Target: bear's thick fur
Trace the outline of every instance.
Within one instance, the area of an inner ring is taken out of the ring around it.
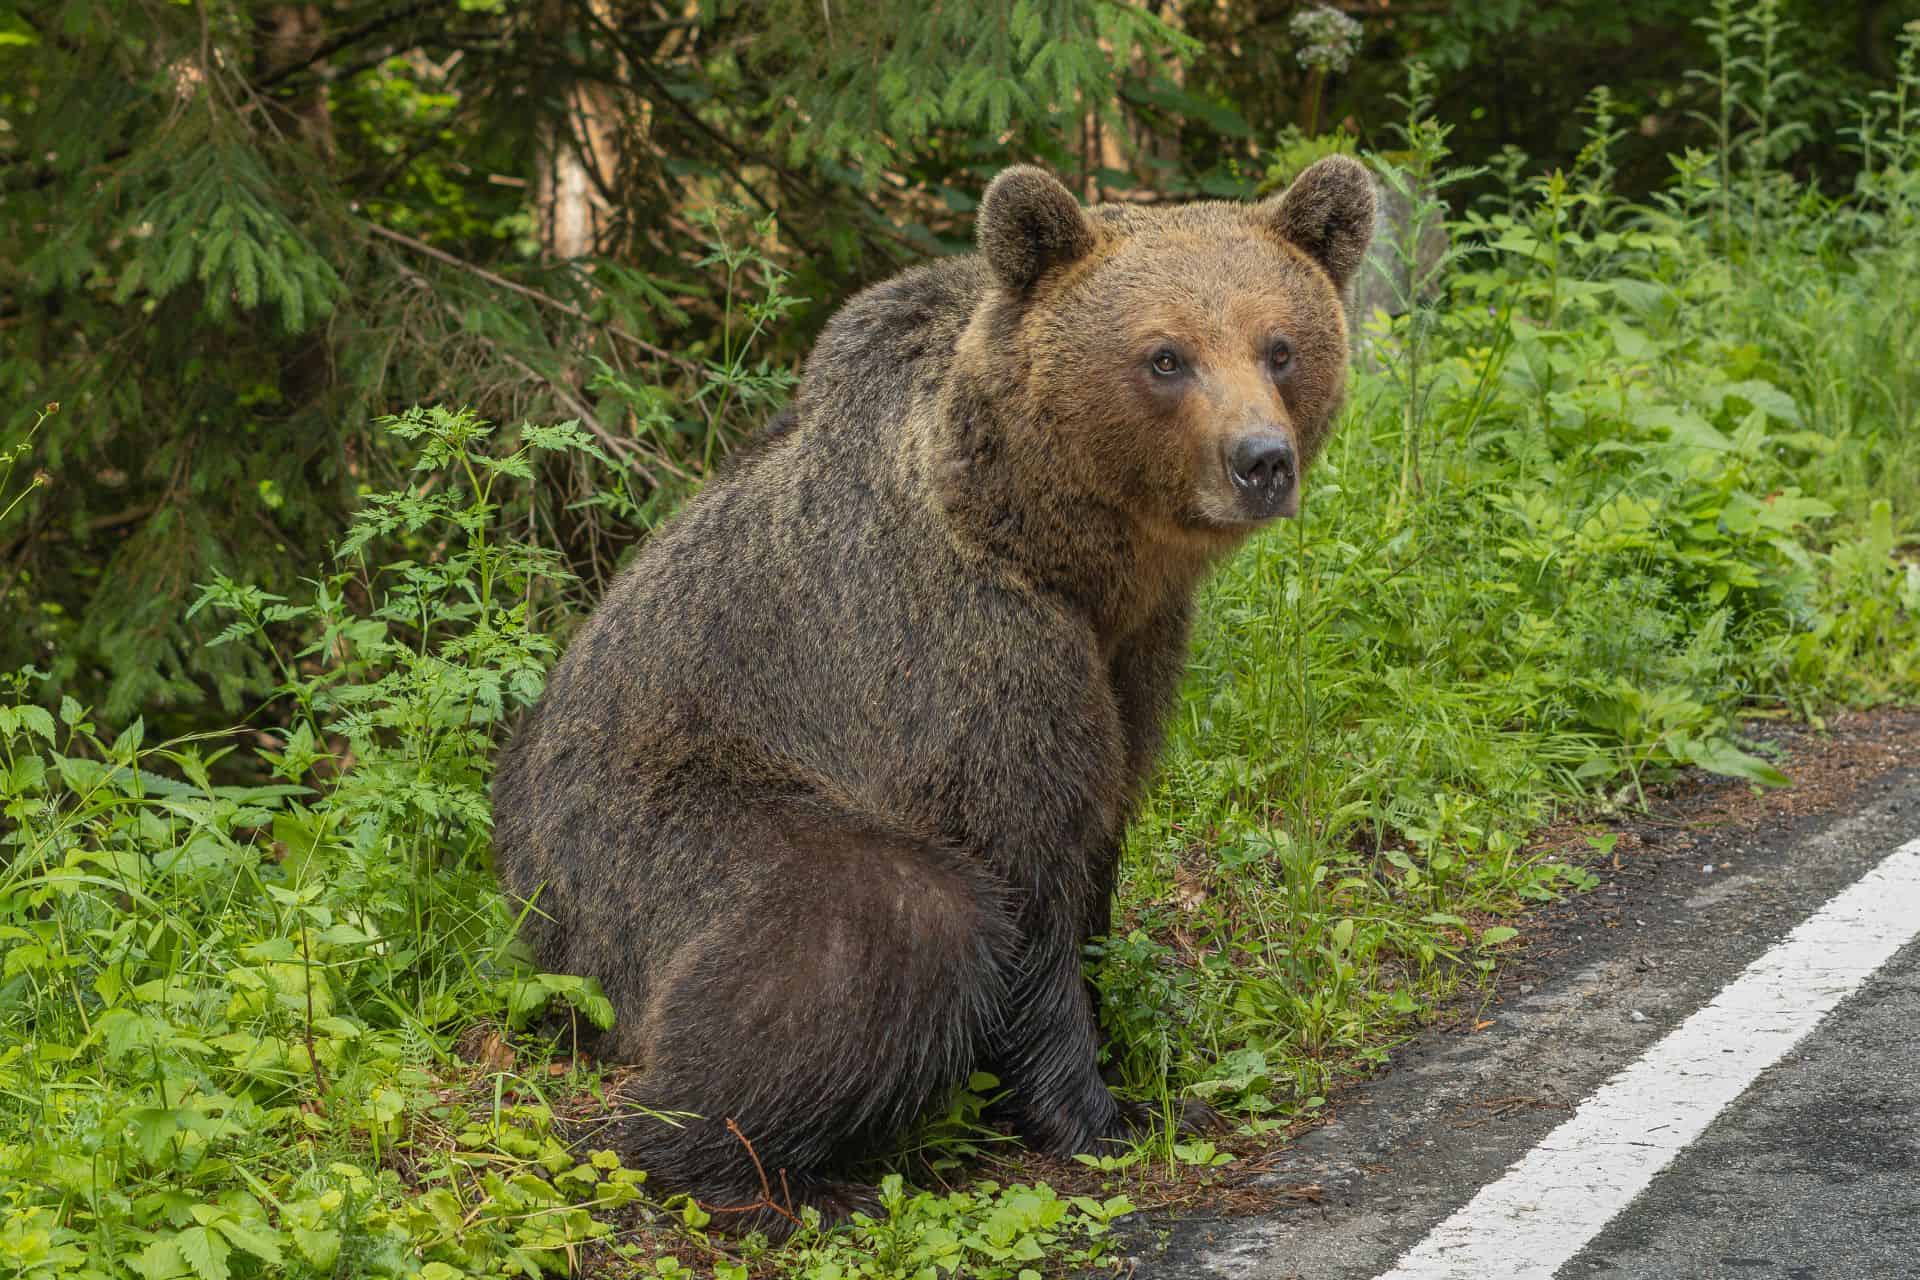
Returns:
[[[533,901],[529,930],[545,968],[598,977],[619,1013],[599,1052],[640,1065],[633,1101],[700,1120],[629,1122],[620,1144],[661,1185],[721,1208],[760,1200],[760,1174],[728,1120],[749,1140],[776,1193],[837,1216],[851,1203],[830,1177],[898,1133],[925,1104],[981,1068],[999,1076],[1023,1136],[1050,1152],[1082,1151],[1130,1121],[1097,1072],[1097,1027],[1080,967],[1084,942],[1106,931],[1122,830],[1151,771],[1185,658],[1190,600],[1203,573],[1259,525],[1296,509],[1300,474],[1322,445],[1345,388],[1347,344],[1340,293],[1364,254],[1373,222],[1372,185],[1358,163],[1333,157],[1263,204],[1084,208],[1044,171],[1014,167],[991,184],[978,215],[979,253],[922,266],[862,293],[835,316],[811,356],[787,426],[657,533],[573,642],[501,763],[494,791],[497,866],[511,893]],[[764,1213],[736,1225],[780,1226]]]

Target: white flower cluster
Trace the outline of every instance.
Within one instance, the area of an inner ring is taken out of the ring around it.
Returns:
[[[1357,47],[1362,30],[1361,24],[1335,8],[1323,5],[1297,12],[1288,24],[1291,34],[1303,43],[1295,54],[1303,67],[1334,73],[1345,71]]]

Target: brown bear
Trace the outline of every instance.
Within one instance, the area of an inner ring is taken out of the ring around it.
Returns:
[[[1016,166],[993,180],[978,213],[979,252],[919,267],[861,293],[829,322],[782,429],[657,533],[574,640],[501,762],[494,789],[497,867],[511,893],[531,903],[529,931],[544,967],[599,978],[619,1015],[598,1051],[637,1064],[633,1102],[693,1119],[627,1121],[617,1145],[661,1184],[719,1210],[760,1202],[763,1171],[778,1198],[841,1217],[856,1198],[833,1181],[977,1068],[999,1076],[1021,1135],[1047,1152],[1080,1152],[1138,1122],[1100,1078],[1096,1019],[1082,975],[1083,944],[1106,931],[1124,824],[1152,769],[1184,662],[1191,600],[1202,575],[1254,529],[1297,510],[1302,474],[1322,446],[1345,388],[1347,343],[1341,293],[1365,253],[1374,219],[1372,184],[1358,163],[1335,156],[1265,203],[1086,208],[1043,170]],[[761,1207],[733,1225],[781,1230],[786,1220]]]

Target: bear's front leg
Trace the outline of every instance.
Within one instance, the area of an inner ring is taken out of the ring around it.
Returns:
[[[1029,935],[993,1039],[991,1069],[1009,1091],[1007,1105],[1011,1120],[1029,1145],[1059,1156],[1093,1151],[1104,1141],[1129,1142],[1149,1135],[1165,1120],[1177,1136],[1189,1138],[1222,1130],[1224,1119],[1204,1102],[1191,1098],[1177,1100],[1170,1117],[1158,1105],[1115,1097],[1098,1062],[1103,1040],[1096,1012],[1100,993],[1081,965],[1085,939],[1072,939],[1063,945],[1058,938]],[[1101,908],[1088,914],[1102,934],[1106,931],[1107,898],[1100,898]]]
[[[1103,1138],[1121,1137],[1134,1128],[1102,1078],[1098,1066],[1099,1031],[1082,969],[1080,930],[1064,919],[1058,925],[1045,921],[1026,933],[991,1044],[991,1068],[1009,1094],[1007,1101],[1016,1127],[1029,1145],[1052,1154],[1069,1155],[1090,1150]]]

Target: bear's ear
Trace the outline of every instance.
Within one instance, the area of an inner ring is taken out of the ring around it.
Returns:
[[[1000,282],[1014,292],[1025,293],[1048,269],[1072,262],[1094,250],[1095,232],[1072,193],[1050,174],[1036,167],[1021,165],[1003,170],[990,184],[982,200],[977,220],[978,245]]]
[[[1373,179],[1363,164],[1342,154],[1325,157],[1302,172],[1284,192],[1257,205],[1256,216],[1271,232],[1308,253],[1328,274],[1337,288],[1344,289],[1364,259],[1374,232],[1375,199]]]

